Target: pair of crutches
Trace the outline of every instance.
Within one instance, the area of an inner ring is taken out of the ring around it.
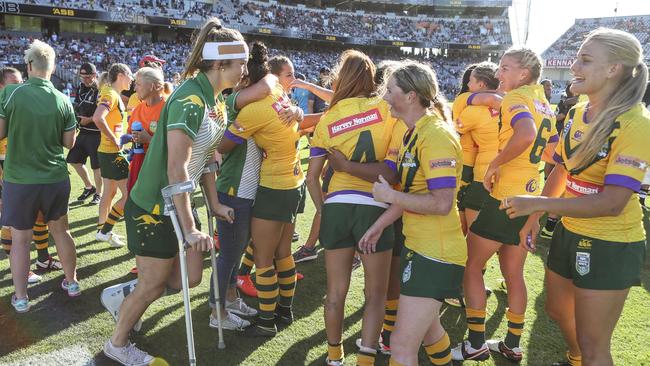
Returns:
[[[196,189],[196,185],[194,181],[186,182],[167,186],[161,190],[165,205],[165,211],[170,217],[174,227],[179,247],[179,258],[181,274],[182,292],[183,296],[189,365],[196,365],[196,359],[190,303],[189,288],[186,251],[190,246],[185,239],[177,214],[173,200],[173,196],[186,193],[190,194]],[[215,302],[218,308],[220,301],[220,297],[217,270],[216,250],[213,244],[210,255],[213,272],[212,279],[215,291]],[[214,232],[213,213],[206,195],[205,189],[201,185],[201,190],[206,206],[208,221],[208,229],[211,236]],[[217,309],[218,337],[218,349],[225,349],[225,344],[223,338],[223,332],[221,314],[220,309]],[[216,172],[217,168],[216,162],[206,167],[203,174]]]

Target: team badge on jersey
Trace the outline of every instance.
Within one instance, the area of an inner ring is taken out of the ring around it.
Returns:
[[[576,252],[576,260],[575,265],[577,273],[583,276],[589,273],[590,271],[590,253],[582,252]]]
[[[416,163],[413,154],[408,151],[406,151],[402,160],[401,165],[405,168],[416,167],[417,164]]]
[[[157,121],[151,121],[149,127],[150,131],[151,129],[152,134],[155,133],[158,124]]]
[[[409,261],[404,270],[402,276],[402,283],[405,283],[410,280],[412,271],[412,261]]]

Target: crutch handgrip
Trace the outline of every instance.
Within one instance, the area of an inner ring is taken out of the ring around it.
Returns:
[[[202,174],[206,174],[213,173],[219,171],[219,164],[217,161],[213,161],[213,162],[206,165],[202,173]]]

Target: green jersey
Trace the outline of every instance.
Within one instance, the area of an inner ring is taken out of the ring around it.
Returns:
[[[20,184],[43,184],[56,183],[69,179],[62,141],[63,133],[76,129],[76,121],[74,109],[68,97],[57,90],[49,80],[32,77],[23,84],[15,84],[6,86],[0,93],[0,117],[6,121],[7,141],[7,149],[4,167],[4,181]]]
[[[141,208],[155,215],[164,214],[164,205],[161,190],[169,184],[167,166],[168,160],[167,135],[170,130],[178,130],[183,132],[193,141],[191,155],[187,167],[189,178],[198,184],[207,162],[211,160],[218,144],[222,137],[226,127],[227,114],[222,96],[215,100],[214,91],[206,75],[201,72],[195,78],[187,80],[174,91],[167,101],[160,115],[158,125],[150,144],[137,180],[130,193],[131,199]]]
[[[262,155],[260,150],[255,143],[254,138],[250,137],[245,142],[237,145],[229,154],[224,154],[220,172],[217,182],[217,191],[239,198],[254,200],[257,190],[259,184]],[[236,99],[239,93],[237,91],[226,98],[226,105],[229,119],[228,127],[234,122],[239,112],[236,108]]]

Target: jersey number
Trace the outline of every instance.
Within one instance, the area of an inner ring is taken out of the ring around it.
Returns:
[[[351,157],[350,160],[356,162],[363,162],[367,163],[376,162],[375,150],[373,141],[372,136],[370,131],[364,131],[360,133],[359,138],[356,145]],[[362,160],[365,155],[365,161]]]
[[[544,118],[541,123],[539,129],[529,156],[531,163],[536,164],[541,161],[541,157],[545,148],[547,143],[547,139],[542,136],[544,128],[549,132],[551,132],[552,127],[550,119]]]

